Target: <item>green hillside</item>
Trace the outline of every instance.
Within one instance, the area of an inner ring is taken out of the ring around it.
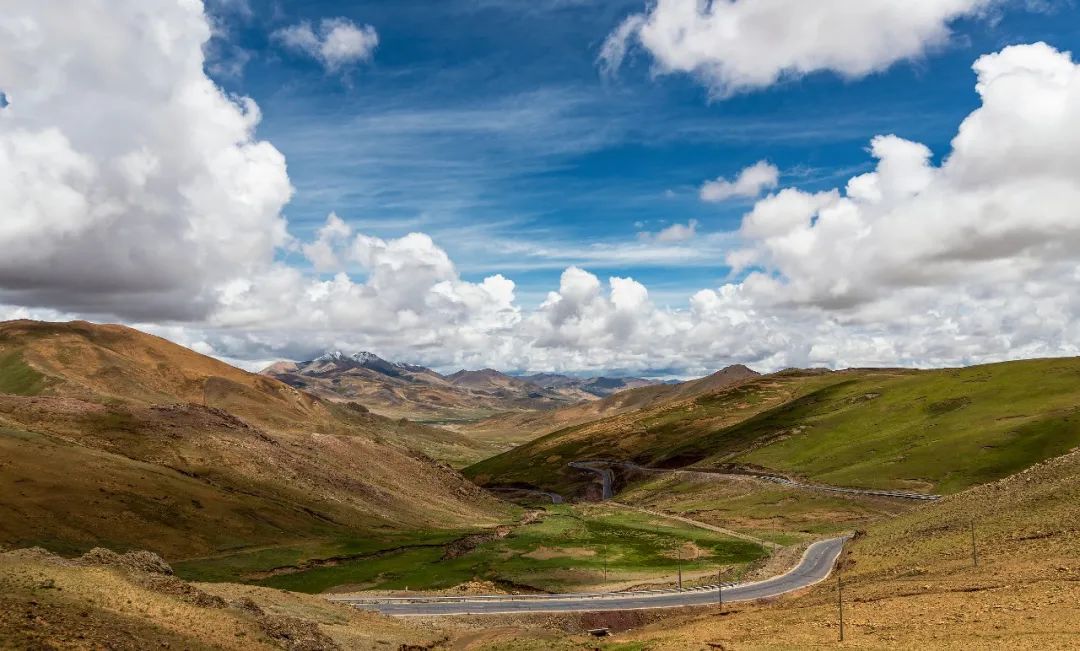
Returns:
[[[832,386],[730,429],[725,436],[770,443],[736,456],[736,460],[792,472],[836,485],[923,488],[946,494],[1004,477],[1080,445],[1080,358],[1023,361],[927,372],[889,378],[866,378]],[[713,465],[731,458],[713,454],[702,465]]]
[[[947,493],[1005,476],[1080,444],[1080,358],[1023,361],[933,371],[855,370],[832,373],[787,372],[766,376],[716,392],[558,431],[466,469],[466,474],[485,484],[532,484],[555,490],[580,491],[592,478],[566,467],[567,461],[596,458],[630,460],[647,466],[717,468],[732,464],[758,466],[825,483],[855,487],[900,488]]]

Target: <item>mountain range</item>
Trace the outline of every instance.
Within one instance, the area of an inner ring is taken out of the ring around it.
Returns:
[[[501,412],[521,412],[551,409],[603,398],[623,390],[658,384],[655,380],[639,378],[580,377],[554,374],[510,375],[493,369],[463,370],[444,375],[426,367],[388,361],[370,352],[345,353],[331,350],[311,360],[299,362],[277,362],[262,370],[262,374],[331,401],[356,401],[376,413],[395,418],[403,417],[423,421],[462,421],[475,420]]]

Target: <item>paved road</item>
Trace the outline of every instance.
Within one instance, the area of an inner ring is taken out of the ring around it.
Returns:
[[[611,611],[712,605],[718,602],[718,590],[716,585],[706,588],[682,591],[624,592],[547,595],[391,598],[368,598],[344,595],[330,596],[330,600],[397,616],[438,616],[455,615]],[[846,539],[842,537],[816,542],[808,548],[798,566],[786,573],[760,582],[723,586],[724,603],[774,597],[818,583],[828,577]]]

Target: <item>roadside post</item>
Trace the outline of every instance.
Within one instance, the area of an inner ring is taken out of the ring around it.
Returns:
[[[723,613],[723,595],[722,591],[723,585],[721,576],[722,574],[722,570],[718,570],[717,576],[718,578],[717,586],[718,590],[718,601],[720,608],[720,612]]]
[[[681,545],[678,549],[678,590],[682,591],[683,587],[682,574],[682,566],[681,549]]]
[[[973,519],[970,523],[971,547],[973,564],[974,568],[978,566],[978,557],[977,552],[975,531]]]
[[[844,642],[844,629],[843,610],[842,587],[842,583],[841,574],[838,567],[837,572],[838,600],[839,620],[839,641]]]
[[[604,581],[606,585],[608,578],[608,547],[606,543],[603,546],[603,551],[604,559],[603,557],[604,569]]]

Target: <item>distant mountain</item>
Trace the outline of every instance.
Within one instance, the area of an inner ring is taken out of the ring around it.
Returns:
[[[419,420],[467,420],[481,418],[500,412],[550,409],[589,399],[593,396],[550,389],[489,369],[474,371],[462,370],[447,376],[425,367],[388,361],[370,352],[345,353],[340,351],[330,351],[311,360],[302,362],[278,362],[263,370],[262,374],[274,377],[294,387],[308,391],[326,399],[357,401],[377,413],[392,417],[403,417]]]
[[[334,350],[302,362],[276,362],[260,372],[329,400],[348,400],[360,402],[373,411],[388,416],[430,421],[445,420],[474,420],[498,413],[546,410],[604,398],[625,390],[661,384],[657,381],[639,378],[583,377],[546,373],[515,376],[493,369],[461,370],[445,376],[427,367],[389,361],[367,351],[352,353]]]
[[[606,397],[618,392],[630,389],[661,384],[661,381],[634,377],[576,377],[557,374],[539,373],[537,374],[518,376],[523,380],[544,388],[559,390],[573,389],[598,398]]]

